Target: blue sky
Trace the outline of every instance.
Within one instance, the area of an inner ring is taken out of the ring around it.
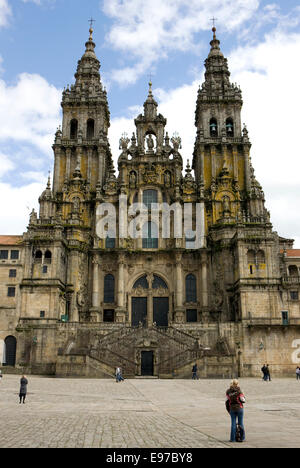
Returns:
[[[139,112],[147,93],[147,84],[151,72],[155,95],[160,105],[160,110],[168,120],[169,133],[178,131],[183,141],[182,156],[191,160],[195,136],[194,117],[197,89],[203,80],[204,62],[208,54],[213,16],[217,17],[217,33],[223,53],[228,59],[233,81],[241,85],[244,99],[243,121],[247,124],[253,146],[252,157],[257,177],[263,186],[274,227],[281,235],[296,239],[296,246],[300,247],[299,187],[298,110],[300,103],[300,6],[297,0],[234,0],[153,0],[149,2],[136,0],[0,0],[0,205],[1,209],[0,234],[22,233],[26,228],[29,211],[33,207],[38,208],[37,200],[44,187],[48,171],[53,169],[52,145],[55,131],[60,122],[60,100],[63,87],[73,82],[78,59],[82,56],[89,29],[88,21],[91,16],[95,19],[94,34],[97,55],[101,63],[101,77],[107,89],[111,116],[110,141],[115,161],[119,155],[118,144],[121,133],[134,131],[133,120]]]

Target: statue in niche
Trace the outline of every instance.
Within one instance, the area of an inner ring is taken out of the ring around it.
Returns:
[[[171,176],[169,172],[167,172],[169,171],[165,172],[164,177],[164,183],[166,188],[169,188],[171,185]]]
[[[78,214],[80,209],[80,198],[76,197],[75,198],[74,197],[72,201],[73,203],[73,213]]]
[[[129,178],[129,184],[130,188],[136,188],[136,178],[137,180],[135,172],[131,172]]]
[[[230,216],[231,212],[230,202],[230,198],[228,196],[224,196],[222,200],[223,200],[223,215],[226,216]]]
[[[154,141],[152,135],[150,134],[147,138],[147,144],[148,150],[149,152],[153,152],[154,148]]]

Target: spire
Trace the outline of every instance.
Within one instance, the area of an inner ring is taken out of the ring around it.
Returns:
[[[93,30],[92,25],[89,30],[89,38],[85,45],[86,50],[82,57],[78,62],[78,67],[75,75],[76,81],[76,86],[84,84],[88,85],[93,84],[100,84],[100,63],[95,53],[95,49],[96,45],[93,39]],[[93,20],[89,20],[92,22]]]
[[[157,115],[157,112],[158,104],[154,98],[152,90],[152,81],[150,81],[149,84],[149,88],[148,95],[147,99],[144,104],[145,116],[148,119],[155,119]]]
[[[210,43],[211,47],[211,51],[210,52],[209,57],[215,56],[224,57],[220,49],[220,41],[217,39],[216,34],[216,29],[215,25],[212,29],[213,35],[213,39]]]

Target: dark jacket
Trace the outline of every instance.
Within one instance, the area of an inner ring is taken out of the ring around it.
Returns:
[[[20,383],[20,394],[25,395],[27,394],[27,390],[28,380],[25,378],[21,378]]]
[[[241,390],[240,387],[236,387],[232,386],[227,390],[226,395],[228,402],[228,410],[237,411],[241,409],[243,409],[243,403],[240,399],[245,399],[244,395]]]

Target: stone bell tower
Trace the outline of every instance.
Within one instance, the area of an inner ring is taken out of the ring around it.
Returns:
[[[249,140],[247,128],[241,124],[242,96],[240,87],[230,82],[230,73],[227,60],[220,49],[220,42],[216,36],[216,30],[214,26],[210,52],[205,62],[205,80],[198,92],[195,121],[197,135],[194,152],[193,165],[198,186],[202,187],[204,197],[207,243],[212,261],[209,267],[210,289],[209,309],[217,320],[235,320],[247,311],[242,311],[243,305],[241,298],[250,292],[249,283],[243,292],[235,285],[242,287],[244,279],[250,277],[253,285],[268,273],[272,277],[278,274],[278,265],[271,260],[276,254],[276,237],[272,231],[269,212],[266,210],[264,192],[255,177],[250,155],[251,144]]]
[[[95,44],[93,40],[93,31],[91,27],[89,40],[87,41],[85,53],[79,61],[75,77],[76,81],[71,87],[67,86],[63,93],[62,101],[63,117],[62,128],[57,131],[54,145],[55,163],[53,185],[54,195],[64,192],[75,173],[82,176],[86,183],[86,189],[95,193],[97,184],[103,185],[107,169],[110,164],[111,156],[107,136],[110,123],[110,115],[106,92],[101,82],[100,71],[100,63],[95,54]]]
[[[193,165],[198,183],[204,185],[206,196],[206,223],[208,228],[217,224],[233,224],[260,217],[261,222],[268,222],[268,214],[264,206],[264,195],[261,187],[255,178],[250,156],[251,144],[249,140],[247,128],[241,125],[241,112],[243,103],[241,90],[237,85],[230,82],[230,74],[227,61],[220,49],[220,42],[216,36],[216,29],[213,27],[213,39],[210,43],[211,49],[205,64],[205,81],[199,90],[197,102],[195,124],[197,128],[197,136],[194,153]]]

